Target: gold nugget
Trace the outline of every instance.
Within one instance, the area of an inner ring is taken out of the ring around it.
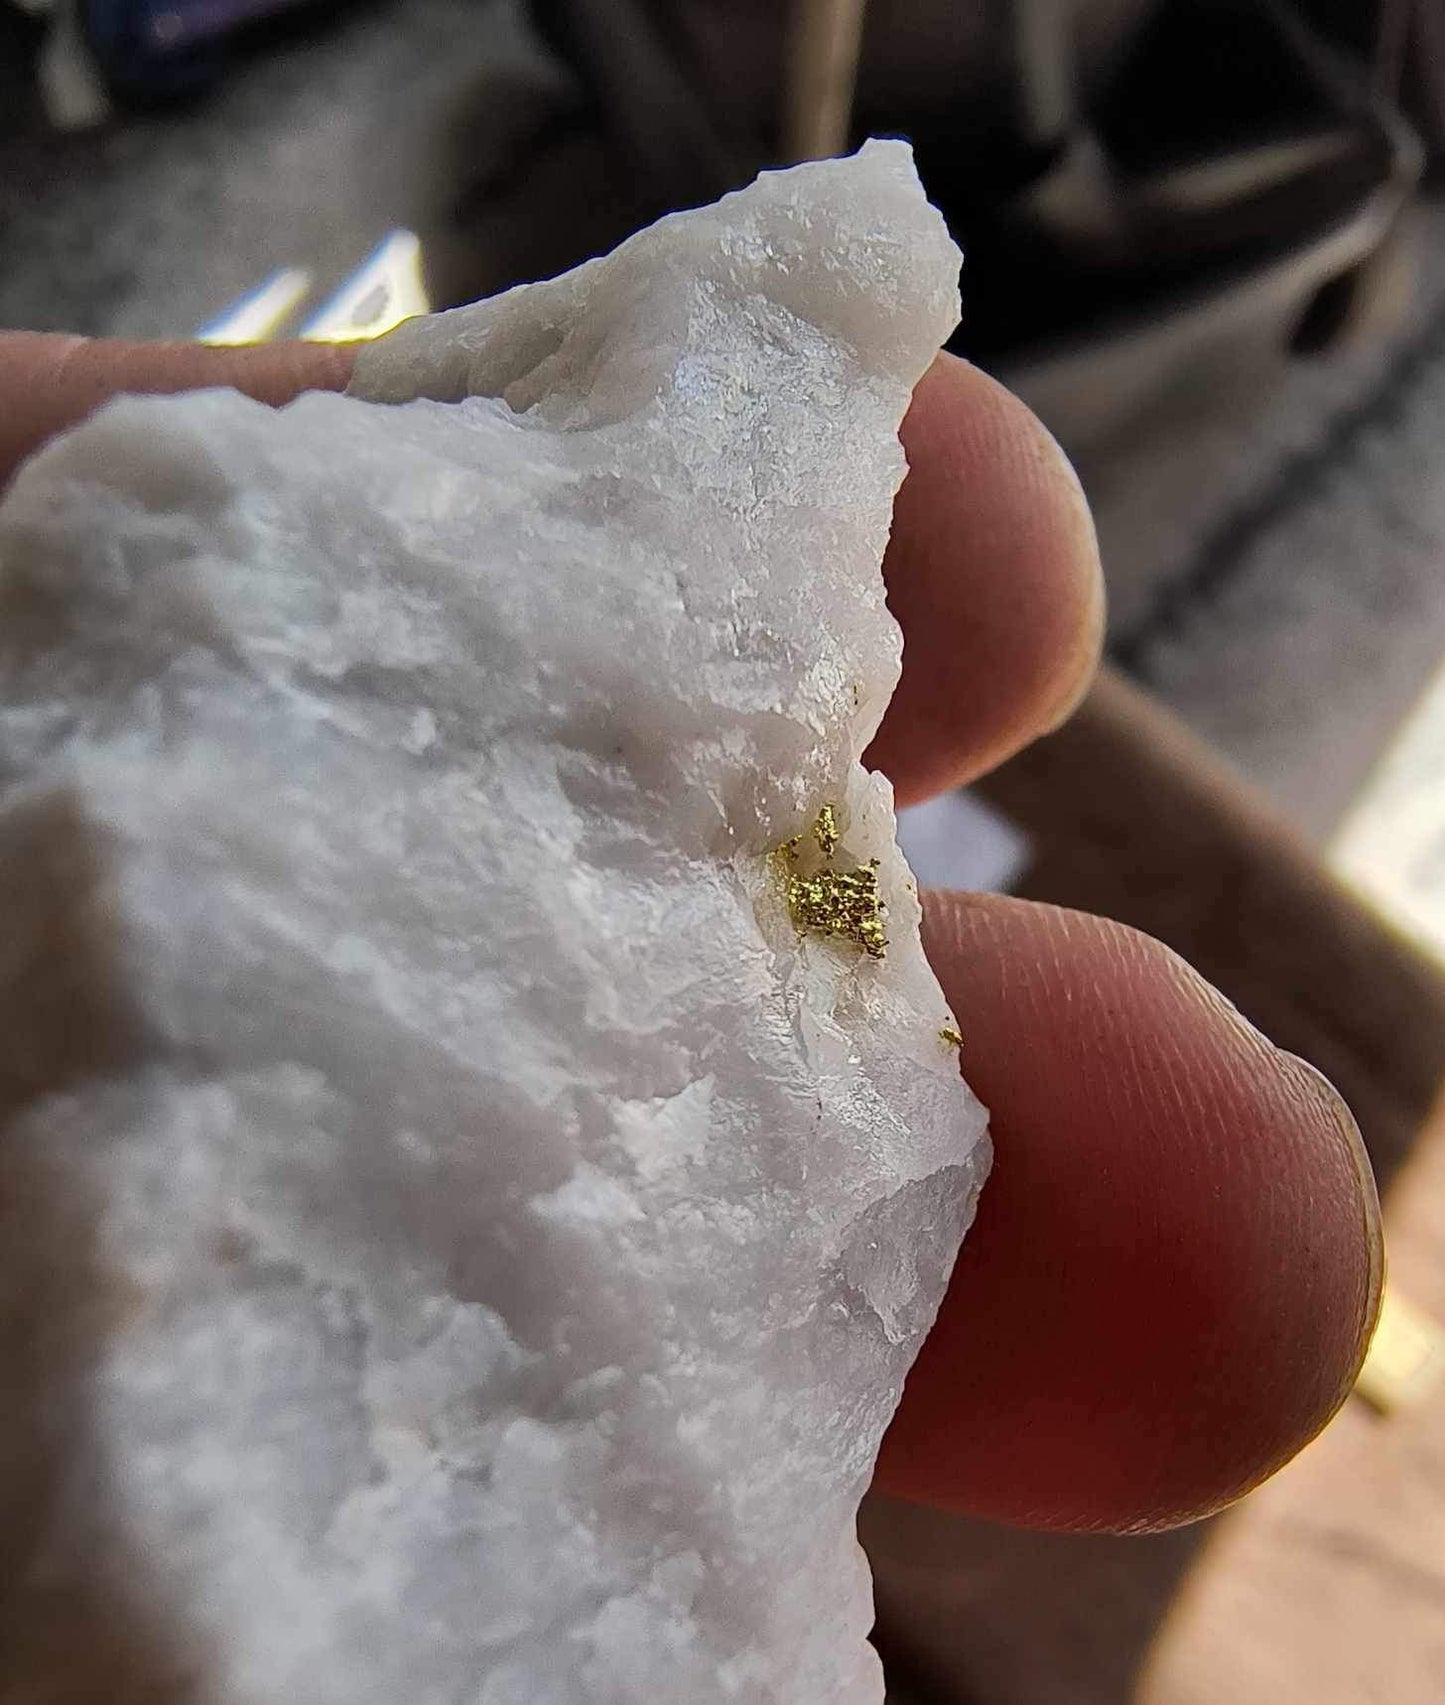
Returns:
[[[825,861],[831,861],[840,837],[837,828],[835,807],[828,802],[821,806],[811,832]]]
[[[850,940],[872,958],[883,959],[887,945],[883,919],[886,909],[879,896],[877,859],[860,866],[838,867],[833,860],[839,840],[835,806],[824,803],[810,829],[823,863],[813,870],[799,869],[801,836],[793,836],[777,849],[772,857],[783,878],[790,917],[799,930]]]
[[[945,1025],[938,1030],[939,1039],[949,1046],[956,1048],[961,1048],[964,1040],[959,1030],[954,1025]]]

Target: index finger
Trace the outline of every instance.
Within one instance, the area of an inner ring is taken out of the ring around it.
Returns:
[[[904,632],[904,673],[866,761],[888,774],[903,805],[976,778],[1061,722],[1078,702],[1094,673],[1103,639],[1103,583],[1092,522],[1082,489],[1060,447],[1024,404],[978,368],[941,354],[916,389],[901,434],[911,470],[895,502],[892,536],[884,567],[889,603]]]
[[[144,343],[14,331],[0,336],[0,490],[21,461],[49,438],[86,417],[108,399],[120,393],[170,393],[212,387],[231,387],[270,405],[282,404],[305,390],[341,390],[349,380],[355,346],[292,342],[246,347],[213,347],[190,342]]]

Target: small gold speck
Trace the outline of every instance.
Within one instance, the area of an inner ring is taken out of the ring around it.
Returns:
[[[825,861],[831,861],[839,840],[835,807],[829,803],[825,803],[820,808],[812,828],[812,834]]]
[[[963,1041],[963,1037],[959,1030],[953,1025],[944,1025],[938,1032],[940,1040],[954,1048],[961,1048]]]
[[[780,880],[786,885],[798,856],[801,837],[794,836],[776,846],[768,856],[768,862]]]

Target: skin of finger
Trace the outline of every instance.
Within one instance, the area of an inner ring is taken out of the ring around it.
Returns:
[[[1098,660],[1103,634],[1103,586],[1093,526],[1079,482],[1059,446],[1025,406],[978,368],[942,354],[917,388],[901,432],[910,470],[898,496],[885,568],[889,603],[906,636],[904,676],[865,761],[889,775],[901,804],[911,803],[978,776],[1065,718],[1085,690]]]
[[[1200,1517],[1246,1491],[1306,1444],[1342,1402],[1358,1370],[1378,1308],[1382,1263],[1378,1206],[1359,1134],[1339,1097],[1313,1069],[1273,1048],[1176,956],[1149,938],[1104,920],[1004,897],[928,895],[924,943],[963,1031],[963,1072],[990,1110],[996,1161],[935,1327],[913,1371],[878,1464],[879,1490],[946,1509],[1040,1527],[1143,1532]]]
[[[263,402],[280,405],[305,389],[344,389],[354,360],[354,346],[288,342],[244,348],[211,347],[191,342],[142,343],[23,332],[0,333],[0,487],[22,459],[53,435],[82,419],[117,393],[168,393],[217,386],[233,387]]]

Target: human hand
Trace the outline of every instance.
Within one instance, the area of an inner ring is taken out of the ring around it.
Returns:
[[[963,1032],[963,1071],[990,1110],[997,1161],[948,1295],[881,1451],[879,1488],[947,1508],[1042,1526],[1145,1529],[1198,1516],[1247,1489],[1308,1441],[1348,1393],[1374,1321],[1382,1267],[1378,1207],[1359,1135],[1339,1098],[1308,1066],[1273,1049],[1215,992],[1161,945],[1109,921],[996,896],[925,895],[924,943]],[[1025,408],[977,370],[943,355],[919,386],[902,432],[912,471],[899,496],[885,572],[906,643],[903,679],[870,754],[908,804],[981,773],[1060,721],[1089,683],[1102,632],[1102,595],[1092,529],[1080,489],[1057,448]],[[11,334],[0,338],[0,486],[20,456],[115,393],[232,385],[268,403],[346,384],[353,353],[345,347],[287,344],[232,350]]]

